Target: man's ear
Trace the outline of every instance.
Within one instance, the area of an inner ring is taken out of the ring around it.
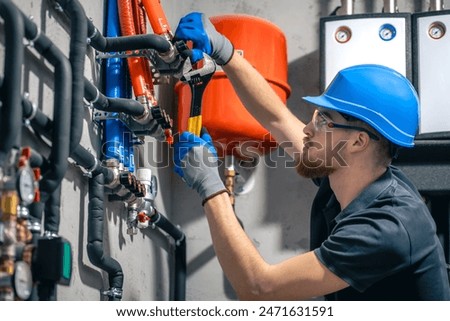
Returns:
[[[354,135],[351,135],[351,139],[349,141],[349,147],[350,151],[356,151],[354,152],[366,150],[365,149],[369,146],[370,139],[369,135],[366,132],[362,131],[358,131],[360,132],[355,132]]]

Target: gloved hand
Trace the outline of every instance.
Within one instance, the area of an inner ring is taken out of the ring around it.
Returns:
[[[198,192],[202,200],[202,206],[208,200],[214,196],[227,191],[219,175],[217,160],[217,154],[212,142],[211,136],[207,132],[202,129],[201,138],[189,132],[184,132],[181,134],[178,142],[174,144],[174,154],[175,172],[180,175],[187,185]]]
[[[218,32],[208,18],[202,13],[194,12],[187,15],[181,19],[175,33],[175,39],[179,39],[187,41],[190,40],[194,43],[194,49],[199,49],[214,59],[218,65],[224,65],[228,63],[233,55],[234,51],[233,45],[231,43],[227,38]],[[193,62],[194,64],[196,61],[194,57]]]

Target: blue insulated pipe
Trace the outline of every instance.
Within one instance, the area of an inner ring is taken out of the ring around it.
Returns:
[[[129,134],[125,135],[127,129],[122,122],[116,119],[109,119],[104,121],[104,140],[103,145],[105,149],[104,151],[106,159],[115,158],[126,167],[130,170],[134,169],[134,165],[130,167],[130,153],[133,153],[130,142],[131,138]],[[127,74],[127,63],[125,59],[115,58],[105,60],[105,71],[104,76],[105,94],[109,97],[114,97],[131,98],[131,88]],[[118,12],[118,5],[116,0],[111,0],[107,2],[107,11],[106,18],[105,33],[109,39],[114,39],[120,37],[120,28]],[[97,39],[105,39],[97,33]],[[104,41],[105,45],[108,42]]]
[[[24,58],[24,50],[22,41],[24,34],[24,24],[19,11],[9,0],[0,0],[0,14],[4,20],[5,43],[4,77],[0,89],[0,98],[3,104],[1,109],[0,118],[0,167],[4,166],[9,153],[13,147],[18,148],[20,144],[22,123],[21,92],[21,86],[22,66]]]

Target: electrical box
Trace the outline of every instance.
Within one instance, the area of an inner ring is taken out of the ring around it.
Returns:
[[[411,44],[410,40],[411,30],[411,15],[406,13],[376,14],[361,14],[325,17],[320,19],[321,43],[321,79],[322,91],[326,88],[341,69],[360,64],[378,64],[387,66],[399,72],[411,80]]]
[[[421,107],[419,129],[419,134],[433,134],[434,137],[439,136],[445,136],[450,137],[450,101],[449,97],[450,83],[450,62],[449,58],[450,48],[450,10],[445,11],[435,11],[415,14],[412,16],[413,38],[413,59],[415,67],[413,77],[414,84],[418,92],[421,103]]]
[[[36,275],[40,281],[51,281],[63,285],[69,285],[72,274],[72,251],[70,243],[65,239],[61,237],[56,237],[52,238],[43,238],[38,240],[36,263]]]

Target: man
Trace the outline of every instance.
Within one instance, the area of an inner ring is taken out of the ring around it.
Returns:
[[[195,50],[193,59],[202,58],[202,51],[211,56],[223,68],[243,103],[252,115],[279,141],[293,143],[285,150],[298,160],[297,170],[302,175],[314,179],[320,186],[312,207],[311,228],[311,251],[274,265],[265,262],[239,224],[234,214],[227,194],[215,164],[215,152],[208,133],[200,137],[184,132],[175,148],[176,170],[189,186],[197,190],[202,199],[216,253],[223,270],[241,300],[299,300],[325,295],[330,299],[349,300],[450,300],[449,283],[443,251],[436,234],[433,220],[415,187],[401,172],[389,164],[398,146],[412,147],[418,124],[418,100],[416,92],[407,79],[391,69],[375,65],[364,65],[347,68],[339,73],[322,96],[303,98],[318,107],[310,123],[305,125],[290,112],[259,73],[240,55],[233,55],[234,49],[229,40],[217,32],[209,20],[199,13],[192,13],[181,19],[176,32],[176,38],[193,41]],[[330,152],[336,143],[340,144],[339,157],[330,157]]]

